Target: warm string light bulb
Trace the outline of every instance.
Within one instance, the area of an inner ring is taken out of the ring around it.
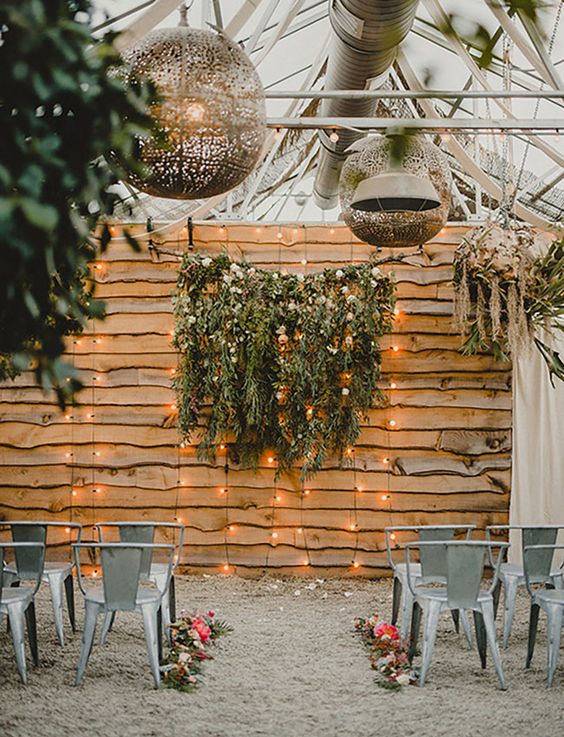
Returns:
[[[279,536],[277,532],[273,532],[272,531],[271,536],[273,539],[277,539]]]
[[[397,384],[395,382],[391,382],[390,385],[390,389],[395,390],[397,388]]]
[[[223,571],[228,572],[229,570],[229,566],[226,562],[222,567]]]
[[[354,562],[353,560],[353,564],[352,564],[355,569],[356,567],[356,569],[360,567],[360,563],[359,562],[355,560]]]
[[[389,421],[389,426],[393,428],[396,427],[396,421],[392,419],[392,420]]]
[[[339,140],[339,135],[335,128],[333,129],[329,137],[330,141],[334,143],[337,143]]]

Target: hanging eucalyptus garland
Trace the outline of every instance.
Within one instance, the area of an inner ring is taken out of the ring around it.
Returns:
[[[497,223],[489,222],[469,232],[455,252],[454,263],[454,327],[467,337],[462,349],[464,353],[471,354],[492,349],[497,359],[504,360],[529,350],[531,345],[536,345],[547,364],[552,382],[554,376],[564,381],[564,365],[557,352],[538,336],[543,332],[549,335],[556,330],[564,330],[564,240],[554,241],[543,255],[535,230],[525,224],[513,223],[505,227]]]
[[[234,263],[225,253],[213,259],[187,253],[182,262],[173,299],[175,319],[174,345],[179,352],[179,364],[175,380],[181,441],[189,443],[195,434],[199,441],[199,457],[213,461],[218,445],[228,442],[234,459],[255,469],[263,452],[275,452],[278,473],[300,463],[303,478],[316,473],[330,453],[341,455],[358,439],[361,420],[379,396],[380,360],[379,338],[392,330],[395,285],[373,262],[303,276],[256,269],[248,262]]]

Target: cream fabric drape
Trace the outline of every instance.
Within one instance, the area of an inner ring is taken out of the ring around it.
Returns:
[[[512,489],[510,507],[510,524],[564,524],[564,383],[555,379],[555,389],[550,383],[548,371],[540,352],[533,347],[529,355],[514,361],[513,398],[513,434]],[[564,358],[564,337],[560,333],[551,344]],[[519,545],[512,535],[512,557],[516,562]],[[563,541],[561,531],[559,541]]]

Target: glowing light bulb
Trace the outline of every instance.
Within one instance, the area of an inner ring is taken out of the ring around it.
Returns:
[[[92,577],[95,578],[99,575],[98,574],[97,570],[93,570],[92,573]]]
[[[277,495],[274,496],[274,501],[276,502],[280,502],[281,500],[281,496]]]
[[[276,140],[280,140],[282,137],[282,132],[280,128],[278,127],[277,127],[274,134],[274,139]]]
[[[171,375],[175,375],[176,373],[176,369],[172,368],[174,369],[170,369],[170,373]]]
[[[224,571],[228,572],[229,570],[229,566],[226,562],[222,567]]]
[[[175,521],[179,523],[182,523],[182,517],[175,517]]]
[[[271,536],[273,539],[277,539],[279,535],[278,534],[277,532],[273,532],[272,531]]]
[[[280,239],[282,239],[283,235],[281,231],[279,229],[277,233],[277,238]]]
[[[331,235],[335,234],[335,228],[331,227],[329,230],[329,232]]]
[[[66,420],[70,420],[72,419],[72,415],[68,414],[64,416]]]
[[[304,489],[304,492],[303,490],[304,495],[309,495],[311,492],[312,491],[308,489]]]
[[[64,454],[66,458],[70,458],[72,457],[72,453],[68,452]]]
[[[389,494],[383,494],[381,497],[382,501],[385,501],[390,499],[391,498]]]
[[[219,491],[221,494],[225,494],[227,490],[226,488],[220,488]]]
[[[236,526],[234,525],[228,525],[227,528],[228,531],[234,531],[236,528]]]
[[[259,234],[263,231],[262,230],[260,227],[257,227],[255,230],[256,233]]]
[[[398,316],[398,315],[402,314],[401,313],[400,309],[396,307],[394,310],[394,315]]]
[[[304,566],[308,566],[310,565],[310,561],[308,560],[304,560],[303,564]]]
[[[339,135],[336,130],[333,130],[329,137],[330,141],[334,143],[338,142],[339,140]]]
[[[193,122],[199,122],[203,120],[205,113],[205,109],[203,105],[199,103],[193,103],[186,108],[185,115],[187,119]]]
[[[71,494],[73,497],[77,496],[78,492],[77,491],[73,489],[71,493]]]
[[[70,533],[71,529],[70,527],[65,527],[65,531],[66,533]]]
[[[356,489],[357,492],[362,493],[363,491],[363,487],[357,486]]]
[[[397,423],[396,422],[395,420],[390,420],[389,422],[389,426],[391,427],[395,427]]]
[[[100,455],[100,452],[98,451],[96,451],[92,454],[97,457],[101,456]]]
[[[393,541],[394,540],[396,539],[396,535],[393,531],[390,535],[390,537]]]
[[[226,447],[224,443],[222,443],[221,445],[220,443],[220,448],[221,450],[225,450]]]
[[[170,336],[174,336],[174,330],[170,330],[169,333]]]
[[[297,532],[301,534],[302,532],[303,534],[303,529],[304,528],[301,527],[297,528]]]
[[[267,463],[271,463],[270,464],[274,462],[274,457],[268,457],[267,461],[269,462]]]
[[[349,527],[351,531],[354,531],[356,528],[356,524],[350,524]]]
[[[360,567],[360,563],[358,561],[354,561],[353,563],[353,567],[355,568],[359,568]]]
[[[348,447],[346,450],[346,454],[350,456],[351,455],[354,453],[354,449],[352,447]]]
[[[394,344],[391,348],[392,351],[394,352],[398,352],[399,350],[399,346],[395,345]]]
[[[385,464],[389,464],[390,463],[390,459],[386,457],[386,458],[383,459],[383,463]]]
[[[306,258],[305,258],[301,260],[301,264],[305,266],[308,262]]]
[[[176,404],[172,404],[171,406],[170,404],[170,408],[172,411],[176,411],[177,410],[177,406]]]
[[[397,384],[395,382],[391,382],[390,385],[390,389],[395,389],[397,388]]]

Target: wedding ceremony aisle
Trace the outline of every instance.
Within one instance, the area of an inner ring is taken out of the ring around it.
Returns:
[[[203,612],[211,608],[234,628],[212,651],[214,659],[206,664],[204,683],[195,691],[154,690],[147,664],[141,617],[120,613],[105,646],[95,645],[81,688],[72,687],[80,644],[80,632],[70,637],[64,651],[56,644],[49,596],[42,587],[37,600],[37,617],[40,624],[40,667],[35,669],[26,688],[17,682],[5,627],[0,634],[0,686],[3,696],[0,712],[0,734],[23,737],[38,733],[45,737],[96,735],[100,737],[259,737],[366,737],[373,735],[440,737],[454,734],[477,737],[539,734],[538,725],[543,724],[542,737],[555,737],[562,734],[564,669],[558,668],[552,690],[545,689],[546,649],[545,626],[542,617],[532,669],[524,671],[528,614],[528,597],[521,592],[509,648],[501,652],[509,690],[500,693],[490,658],[485,672],[481,670],[476,650],[469,651],[447,615],[442,618],[432,664],[425,688],[409,686],[396,693],[377,687],[365,649],[354,630],[353,619],[378,611],[383,619],[390,621],[391,581],[284,579],[269,576],[256,581],[230,576],[192,576],[177,578],[177,608]],[[82,608],[77,626],[82,627]]]

